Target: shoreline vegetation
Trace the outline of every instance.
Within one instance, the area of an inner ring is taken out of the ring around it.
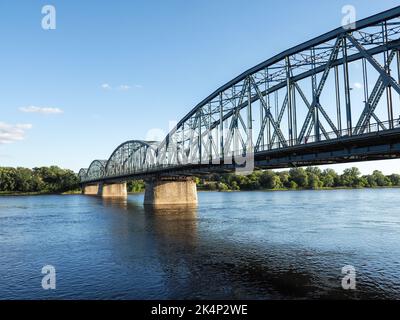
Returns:
[[[0,195],[23,195],[46,194],[60,194],[68,192],[79,191],[79,177],[71,170],[62,169],[56,166],[52,166],[50,167],[43,167],[30,169],[24,168],[0,167]]]
[[[346,169],[340,175],[332,169],[322,170],[316,167],[309,167],[307,168],[294,168],[287,171],[283,171],[277,172],[268,170],[266,171],[255,171],[249,175],[225,174],[212,174],[206,177],[195,177],[198,191],[218,191],[223,192],[246,191],[290,191],[313,190],[335,190],[392,188],[400,188],[400,174],[393,174],[386,176],[378,169],[369,175],[362,175],[358,168],[354,167]],[[139,192],[143,191],[145,186],[143,181],[128,182],[128,192]]]
[[[341,175],[332,169],[328,169],[322,170],[317,167],[308,167],[306,168],[294,168],[287,171],[283,171],[277,172],[268,170],[266,171],[256,171],[247,176],[231,174],[215,175],[211,175],[209,179],[205,180],[196,178],[199,190],[222,191],[251,191],[255,190],[274,191],[303,190],[329,190],[346,189],[379,188],[400,187],[400,174],[393,174],[386,176],[380,171],[376,169],[371,175],[362,175],[358,168],[354,167],[345,169]]]
[[[313,190],[336,190],[357,189],[400,188],[400,174],[384,175],[379,169],[368,175],[362,175],[357,167],[345,169],[341,175],[331,169],[322,170],[316,167],[307,168],[294,168],[287,171],[256,171],[248,175],[226,174],[211,174],[205,177],[195,177],[198,191],[217,191],[221,192],[248,191],[263,191],[267,192]],[[55,166],[30,169],[20,168],[0,167],[0,196],[19,196],[56,194],[69,195],[80,194],[79,181],[77,174],[70,170],[62,169]],[[144,191],[145,185],[142,180],[127,182],[128,193],[140,193]]]

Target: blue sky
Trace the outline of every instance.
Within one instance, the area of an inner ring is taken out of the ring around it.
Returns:
[[[341,8],[347,4],[355,5],[358,20],[398,5],[399,1],[384,0],[340,1],[316,1],[312,0],[286,1],[251,0],[153,1],[41,1],[3,0],[0,4],[0,36],[2,44],[0,54],[0,131],[10,133],[8,143],[0,138],[0,166],[24,166],[29,167],[55,165],[76,170],[88,166],[93,159],[106,159],[119,144],[129,139],[145,139],[150,129],[159,128],[167,132],[171,121],[178,121],[196,104],[218,87],[249,68],[286,49],[340,26],[342,17]],[[387,173],[400,172],[400,160],[357,164],[365,174],[379,168]],[[57,23],[55,30],[42,30],[42,7],[48,4],[56,7]],[[334,166],[338,171],[352,164]]]

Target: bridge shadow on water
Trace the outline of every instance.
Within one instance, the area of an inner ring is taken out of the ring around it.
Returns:
[[[126,217],[125,233],[130,234],[140,224],[146,241],[150,241],[157,251],[157,258],[162,270],[166,289],[154,298],[165,299],[315,299],[342,299],[377,298],[377,293],[367,289],[355,292],[344,291],[341,287],[341,275],[324,274],[322,265],[318,265],[318,258],[304,249],[282,248],[272,244],[254,245],[222,238],[203,227],[198,208],[185,206],[168,206],[160,207],[144,206],[137,200],[103,199],[103,205],[118,215]],[[129,222],[135,216],[135,223]],[[132,243],[132,247],[138,244]]]

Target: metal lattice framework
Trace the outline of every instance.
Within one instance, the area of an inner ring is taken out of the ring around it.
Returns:
[[[229,162],[234,156],[256,155],[298,147],[307,147],[314,143],[327,142],[395,129],[398,123],[397,116],[400,112],[400,6],[390,10],[357,22],[353,28],[339,28],[284,52],[252,68],[221,87],[201,102],[186,115],[157,147],[151,148],[151,157],[148,153],[149,145],[136,141],[127,142],[116,149],[106,165],[105,176],[125,175],[136,172],[149,172],[191,165],[210,164],[219,165]],[[91,178],[91,167],[86,175]]]
[[[86,176],[88,180],[96,180],[101,178],[105,176],[105,168],[107,161],[108,160],[94,160],[89,167],[86,173]]]
[[[132,174],[145,171],[156,166],[156,156],[157,142],[152,141],[150,142],[133,140],[124,143],[117,147],[107,162],[105,168],[106,176],[116,176],[128,174]]]
[[[198,163],[245,152],[256,152],[281,148],[323,140],[337,139],[345,135],[363,134],[369,127],[386,129],[385,120],[391,129],[394,123],[392,88],[396,94],[400,94],[399,77],[399,38],[400,32],[399,7],[390,11],[359,22],[355,30],[340,28],[301,45],[284,52],[246,72],[219,89],[199,104],[185,117],[176,126],[159,147],[159,164]],[[351,71],[355,72],[362,77],[361,83],[364,89],[363,101],[352,101],[351,93]],[[387,105],[387,110],[379,119],[376,110],[386,90],[386,103],[381,103],[383,108]],[[363,65],[359,69],[351,70],[350,64],[359,62]],[[354,118],[358,123],[353,126]]]
[[[80,181],[84,181],[88,179],[87,175],[87,171],[89,170],[83,168],[81,169],[80,170],[78,174],[78,178],[79,176]]]
[[[146,171],[156,167],[156,152],[158,143],[154,141],[146,141],[132,140],[123,143],[115,149],[108,160],[94,160],[88,169],[80,169],[79,176],[82,182],[89,181],[95,181],[105,177],[111,177],[137,173]]]

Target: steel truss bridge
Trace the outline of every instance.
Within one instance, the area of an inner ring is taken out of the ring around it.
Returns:
[[[133,140],[124,143],[117,147],[108,160],[94,160],[87,169],[81,169],[79,173],[82,184],[101,182],[114,182],[168,175],[173,176],[186,176],[207,174],[211,172],[227,172],[240,169],[266,169],[397,158],[400,154],[400,6],[357,22],[353,26],[341,27],[283,52],[250,69],[216,90],[191,110],[161,142]]]

